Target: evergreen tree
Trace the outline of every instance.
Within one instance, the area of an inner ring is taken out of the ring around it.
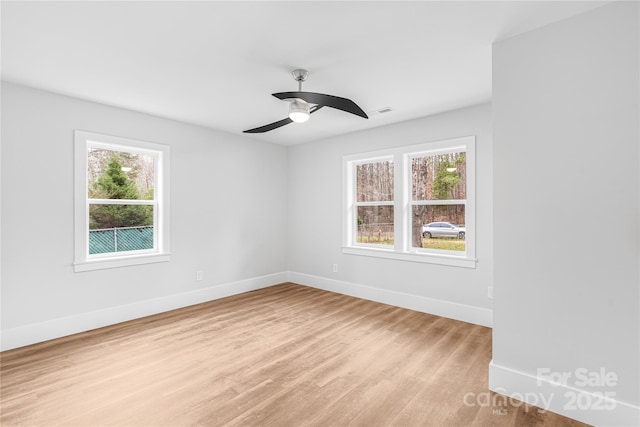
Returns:
[[[448,159],[445,159],[440,162],[437,168],[435,178],[433,184],[433,188],[434,198],[438,200],[444,200],[449,199],[449,196],[455,186],[461,181],[455,167]]]

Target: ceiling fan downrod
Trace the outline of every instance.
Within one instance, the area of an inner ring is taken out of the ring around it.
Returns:
[[[292,71],[293,78],[298,82],[298,91],[302,91],[302,82],[306,81],[307,78],[309,74],[308,70],[302,69],[296,69]]]

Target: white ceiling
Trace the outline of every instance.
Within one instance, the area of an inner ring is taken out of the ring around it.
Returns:
[[[176,2],[154,1],[132,2],[2,2],[2,78],[4,80],[234,133],[282,119],[287,115],[287,105],[270,94],[298,89],[289,72],[295,68],[307,68],[311,74],[302,89],[350,98],[368,112],[390,106],[393,112],[371,116],[368,120],[325,107],[304,124],[292,124],[270,132],[247,137],[287,145],[297,144],[489,101],[491,97],[491,43],[600,6],[608,2],[585,1],[419,2],[377,1],[261,2]]]

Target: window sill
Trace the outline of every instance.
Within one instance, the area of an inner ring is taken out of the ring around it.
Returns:
[[[342,248],[342,253],[347,254],[383,258],[403,261],[416,262],[468,268],[476,268],[477,259],[470,258],[446,254],[396,252],[392,250],[367,247],[356,247],[350,246]]]
[[[75,263],[73,264],[74,272],[82,272],[102,269],[106,269],[154,263],[165,262],[170,261],[170,253],[165,253],[163,254],[140,255],[132,256],[128,256],[113,258],[106,258]]]

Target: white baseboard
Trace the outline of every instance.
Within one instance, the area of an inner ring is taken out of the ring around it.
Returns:
[[[323,277],[294,272],[289,272],[289,281],[303,285],[374,301],[449,318],[484,326],[491,327],[493,315],[492,310],[441,300],[394,291],[369,286],[355,283],[330,279]]]
[[[605,399],[602,394],[565,385],[550,382],[547,377],[540,377],[498,365],[492,361],[489,366],[489,388],[496,392],[512,398],[576,420],[596,426],[640,426],[640,407],[617,400],[614,395],[609,399]],[[615,386],[606,390],[615,393]]]
[[[0,339],[0,350],[3,351],[53,339],[110,325],[192,305],[274,285],[288,281],[288,272],[282,272],[249,279],[217,285],[202,289],[171,295],[105,309],[18,327],[2,331]]]

